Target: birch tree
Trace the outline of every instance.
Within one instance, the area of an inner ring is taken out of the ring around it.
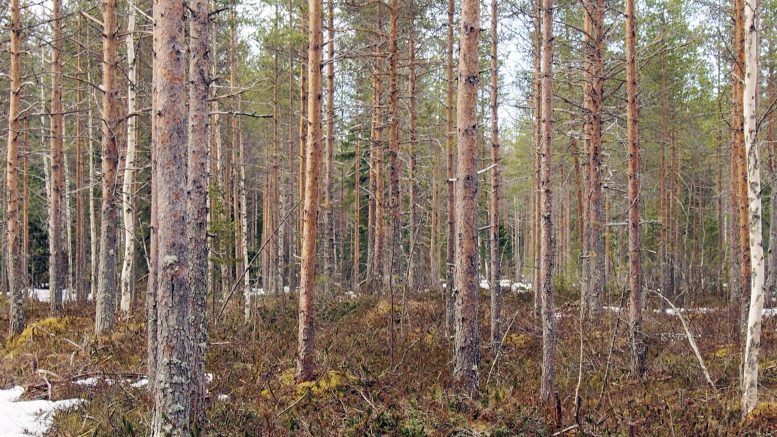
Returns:
[[[744,65],[745,69],[743,102],[744,128],[747,163],[750,262],[752,269],[749,307],[745,337],[745,349],[743,367],[742,415],[746,417],[755,407],[758,400],[758,358],[760,346],[761,324],[764,296],[764,261],[762,235],[760,160],[758,147],[759,55],[759,22],[760,0],[745,0],[744,14],[745,40],[744,44],[745,60]]]
[[[136,97],[137,75],[134,33],[136,20],[136,6],[134,0],[129,0],[128,4],[129,14],[126,39],[127,61],[127,134],[125,158],[125,166],[123,174],[122,191],[122,198],[124,233],[124,252],[120,283],[121,291],[120,309],[123,314],[130,315],[132,298],[134,294],[134,279],[135,237],[134,233],[135,227],[135,221],[132,192],[134,185],[136,146],[136,118],[134,114],[136,110]]]

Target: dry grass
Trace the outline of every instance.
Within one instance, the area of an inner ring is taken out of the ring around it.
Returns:
[[[574,396],[578,373],[580,337],[577,307],[560,299],[558,389],[561,418],[538,399],[541,353],[540,333],[533,319],[528,295],[509,296],[505,305],[507,323],[515,318],[495,365],[493,350],[481,349],[481,395],[477,400],[461,399],[451,393],[450,344],[444,331],[440,293],[411,294],[404,310],[397,293],[392,310],[390,296],[339,297],[322,295],[317,306],[319,380],[299,386],[292,379],[296,346],[296,303],[294,299],[267,297],[260,301],[255,322],[245,327],[237,302],[212,328],[206,370],[216,376],[208,388],[211,402],[200,435],[518,435],[548,435],[566,428],[572,434],[611,435],[760,435],[777,429],[777,355],[774,319],[767,320],[763,339],[761,404],[746,422],[741,424],[737,389],[739,353],[729,339],[725,314],[694,314],[688,319],[718,390],[708,387],[675,317],[651,313],[646,319],[649,374],[638,382],[630,377],[624,314],[608,313],[584,328],[581,408],[576,420]],[[82,376],[104,374],[113,379],[131,379],[145,371],[145,329],[142,318],[123,321],[111,336],[92,339],[91,307],[67,310],[67,320],[46,321],[46,306],[34,305],[29,318],[35,327],[20,340],[3,340],[0,383],[29,385],[29,396],[62,398],[78,396],[89,400],[83,409],[56,416],[56,435],[146,435],[151,402],[145,389],[104,382],[88,389],[72,382]],[[486,305],[482,305],[481,338],[488,332]],[[0,323],[7,324],[7,304],[2,301]]]

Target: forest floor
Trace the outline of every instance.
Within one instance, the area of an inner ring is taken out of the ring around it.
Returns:
[[[408,293],[404,306],[400,290],[392,296],[320,294],[317,304],[318,381],[296,385],[293,378],[297,323],[295,296],[265,296],[258,300],[255,321],[245,326],[237,301],[211,326],[206,371],[214,376],[208,385],[209,407],[200,435],[246,436],[259,435],[493,435],[761,435],[777,430],[777,317],[766,318],[762,340],[760,401],[756,411],[743,421],[739,410],[738,349],[732,344],[727,311],[687,311],[685,315],[716,388],[707,383],[677,315],[647,310],[645,321],[649,371],[641,381],[631,378],[625,311],[604,311],[596,321],[581,325],[573,291],[559,293],[557,401],[546,405],[538,397],[541,368],[541,333],[532,313],[531,293],[505,293],[505,326],[510,327],[498,355],[481,341],[480,396],[475,400],[458,398],[451,391],[451,345],[445,334],[442,296],[439,292]],[[48,319],[46,303],[28,302],[28,329],[14,340],[1,337],[0,388],[17,385],[25,387],[24,399],[84,399],[82,406],[55,414],[51,435],[72,436],[99,435],[146,435],[152,403],[144,383],[146,349],[144,311],[139,307],[134,317],[120,322],[112,335],[93,338],[93,306],[66,309],[65,319]],[[481,340],[488,339],[488,290],[481,290]],[[7,326],[8,302],[0,298],[0,326]],[[578,414],[574,402],[582,356]],[[647,300],[651,308],[661,308],[656,297]]]

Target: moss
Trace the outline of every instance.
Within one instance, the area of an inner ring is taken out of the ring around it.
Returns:
[[[514,347],[518,349],[522,349],[527,347],[531,344],[533,340],[531,336],[526,335],[522,334],[509,334],[505,340],[505,343]]]
[[[777,419],[777,403],[773,402],[759,402],[756,406],[748,415],[746,421],[757,421],[772,420]]]
[[[718,349],[712,355],[717,358],[727,358],[731,357],[735,355],[737,351],[737,347],[734,345],[728,344],[730,345],[725,345]]]
[[[280,374],[278,381],[283,388],[294,388],[294,392],[297,397],[307,394],[308,392],[317,397],[330,393],[337,393],[342,392],[345,385],[358,380],[355,376],[340,371],[329,370],[316,380],[297,383],[296,380],[295,368],[290,368]],[[268,398],[273,396],[268,388],[261,391],[261,395]]]
[[[18,353],[20,349],[32,341],[37,338],[55,337],[59,334],[66,332],[75,320],[69,317],[60,318],[51,317],[28,324],[21,334],[13,338],[11,338],[6,346],[6,351],[11,355]]]

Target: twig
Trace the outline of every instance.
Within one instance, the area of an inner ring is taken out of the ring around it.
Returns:
[[[715,393],[717,388],[711,378],[702,356],[686,321],[682,314],[671,301],[662,294],[655,290],[650,290],[664,300],[676,313],[681,322],[686,334],[686,336],[704,374],[705,378]]]

